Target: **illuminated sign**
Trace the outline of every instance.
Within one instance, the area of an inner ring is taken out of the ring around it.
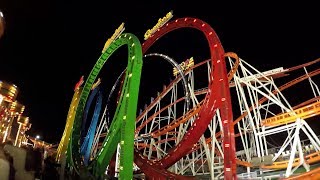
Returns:
[[[81,76],[80,81],[79,79],[78,83],[76,83],[74,90],[75,92],[78,88],[79,90],[79,87],[83,84],[84,80],[83,81],[84,77],[85,76]]]
[[[160,17],[156,25],[151,29],[147,30],[145,34],[144,35],[144,40],[148,39],[151,35],[155,33],[158,29],[168,22],[173,16],[172,11],[168,12],[170,13],[167,13],[165,17],[161,18]]]
[[[185,62],[183,62],[179,65],[182,71],[183,69],[183,71],[187,70],[194,65],[194,61],[192,56],[189,60],[188,58]],[[173,75],[176,76],[178,76],[176,75],[180,72],[179,71],[175,66],[173,69]]]
[[[91,89],[93,90],[101,83],[101,79],[99,77],[97,81],[98,82],[96,82],[93,84]]]
[[[106,50],[114,40],[118,38],[125,29],[124,27],[124,23],[120,23],[122,24],[116,29],[114,33],[106,42],[102,51],[103,54]]]

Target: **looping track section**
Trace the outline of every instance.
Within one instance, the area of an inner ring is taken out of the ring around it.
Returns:
[[[224,156],[224,173],[225,179],[236,179],[235,145],[234,132],[230,93],[226,65],[224,58],[224,50],[217,35],[211,26],[205,22],[201,20],[193,18],[181,18],[172,21],[166,24],[159,29],[143,43],[142,48],[144,55],[152,45],[161,37],[174,30],[184,28],[192,28],[200,30],[205,35],[210,49],[212,70],[210,76],[210,81],[208,87],[208,91],[198,116],[196,120],[180,142],[168,152],[166,156],[159,160],[151,162],[143,158],[140,154],[135,151],[135,162],[138,166],[143,164],[140,168],[147,176],[154,177],[160,177],[164,174],[159,174],[159,168],[164,170],[168,168],[188,153],[198,141],[207,128],[217,109],[220,109],[221,114],[221,118],[223,122],[223,146],[225,155]]]
[[[120,161],[120,169],[119,178],[124,177],[131,179],[133,175],[133,156],[134,134],[136,112],[142,64],[142,56],[141,45],[138,39],[135,35],[128,33],[123,34],[110,45],[97,61],[85,82],[80,98],[74,121],[72,136],[72,140],[70,145],[72,152],[73,167],[81,173],[86,172],[89,168],[93,168],[95,177],[98,177],[104,174],[108,163],[116,150],[118,143],[120,143],[121,149],[120,157],[124,161]],[[104,141],[103,146],[94,161],[88,167],[83,165],[81,158],[80,150],[81,124],[85,106],[92,87],[99,73],[107,60],[117,49],[124,45],[128,45],[128,63],[124,83],[118,105],[111,125],[110,126],[110,131]]]

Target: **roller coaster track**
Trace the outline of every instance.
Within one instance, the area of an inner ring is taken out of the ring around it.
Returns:
[[[319,106],[317,102],[312,104],[309,103],[311,103],[318,100],[319,98],[320,97],[316,97],[309,100],[294,107],[292,109],[296,109],[300,107],[307,106],[296,111],[304,111],[302,112],[307,113],[311,116],[315,108]],[[318,74],[318,71],[316,70],[307,75],[304,75],[295,79],[284,85],[280,87],[280,91],[288,88],[310,77],[314,76]],[[274,162],[273,165],[266,166],[262,166],[262,168],[267,169],[282,169],[287,167],[288,163],[288,161],[282,161],[280,162]],[[284,70],[284,72],[288,72],[296,70],[316,63],[320,61],[318,59],[307,63]],[[309,155],[305,156],[307,162],[310,163],[314,163],[320,160],[319,156],[318,158],[319,153],[314,153]],[[251,167],[251,163],[241,161],[237,159],[237,164],[249,167]],[[147,121],[151,121],[152,118],[168,107],[163,107],[160,111],[149,117]],[[294,160],[293,166],[295,166],[299,165],[298,158]],[[211,143],[211,138],[206,139],[207,144]],[[167,106],[170,106],[171,106],[179,101],[181,101],[181,99],[180,99],[175,102]],[[281,77],[276,74],[272,77],[275,78]],[[137,147],[144,147],[149,145],[142,145]],[[206,93],[207,89],[203,89],[204,93]],[[139,126],[137,130],[141,129],[143,127]],[[197,146],[198,147],[192,150],[195,151],[200,146]],[[167,141],[172,140],[176,140],[174,139],[167,139]],[[264,97],[260,102],[263,103],[263,102]],[[161,129],[166,129],[169,127],[165,127]],[[151,109],[148,105],[147,109]],[[156,138],[155,134],[152,138]],[[274,91],[275,95],[278,92]],[[305,116],[303,116],[303,118],[308,118]],[[142,117],[143,113],[139,116]],[[160,143],[162,142],[158,142],[155,144]],[[163,91],[166,92],[167,89]],[[176,124],[177,122],[173,123]],[[238,136],[239,134],[235,135]],[[218,134],[219,135],[222,133]]]
[[[160,129],[155,132],[152,132],[151,135],[154,138],[156,138],[167,133],[172,133],[168,131],[170,131],[179,126],[180,124],[185,122],[195,115],[197,115],[200,110],[202,103],[203,105],[203,99],[197,106],[186,113],[186,114],[172,122],[168,125]],[[173,85],[173,84],[177,83],[180,79],[180,77],[178,77],[172,81],[169,85],[169,86],[165,88],[149,106],[147,106],[137,119],[138,123],[146,112],[147,112],[154,107],[154,105],[172,89]],[[182,101],[184,98],[182,97],[174,102],[162,108],[151,116],[136,128],[136,136],[142,128],[148,123],[150,122],[158,115],[162,112],[170,107],[175,104]],[[230,81],[231,80],[239,65],[239,59],[236,53],[230,52],[229,52],[225,54],[225,57],[231,57],[235,59],[235,61],[234,65],[228,74],[228,81]],[[199,63],[194,66],[193,66],[188,70],[184,74],[188,74],[191,70],[211,61],[207,60]],[[145,147],[149,147],[148,144],[141,143],[137,143],[138,149],[144,148]],[[202,89],[204,90],[199,90],[194,93],[196,95],[203,94],[207,93],[207,89]],[[169,139],[161,140],[162,142],[167,141],[175,140],[175,138],[167,138]],[[162,143],[160,142],[156,142],[156,144],[158,143]],[[153,147],[152,150],[156,150]]]
[[[279,87],[278,90],[273,90],[272,92],[274,95],[288,88],[305,80],[310,77],[316,76],[316,75],[320,74],[320,69],[318,69],[306,74],[301,76]],[[250,111],[254,109],[256,107],[260,105],[269,99],[265,98],[267,97],[262,97],[255,106],[250,107]],[[248,111],[246,111],[240,116],[236,119],[233,122],[235,126],[241,119],[248,115]],[[220,134],[216,134],[216,136],[220,135],[221,133]],[[237,136],[236,134],[235,136]]]
[[[318,97],[315,97],[304,102],[297,105],[292,108],[293,109],[297,109],[301,107],[305,106],[312,103],[316,101],[319,101],[320,100],[320,96],[316,96]]]
[[[225,179],[232,179],[236,178],[235,147],[234,142],[232,120],[232,115],[230,94],[225,61],[224,60],[224,51],[219,39],[213,29],[206,23],[198,19],[190,18],[181,18],[170,22],[163,26],[145,41],[142,46],[143,52],[144,54],[154,42],[167,33],[180,28],[194,28],[203,32],[209,44],[210,52],[211,52],[212,70],[210,77],[209,90],[202,105],[197,119],[190,129],[179,143],[169,151],[167,155],[163,158],[154,162],[149,162],[140,155],[136,149],[135,154],[135,162],[146,175],[150,177],[159,177],[165,175],[162,173],[168,173],[168,171],[164,171],[188,153],[193,146],[203,134],[212,118],[217,108],[220,108],[222,117],[225,122],[223,126],[224,130],[224,152],[226,153],[224,161],[225,170]]]
[[[320,62],[320,58],[318,58],[314,60],[303,64],[299,65],[289,68],[287,68],[286,72],[288,72],[303,68],[303,67],[307,67],[319,62]]]
[[[151,103],[151,104],[146,107],[137,118],[136,122],[139,123],[137,122],[141,121],[144,115],[145,114],[149,111],[172,89],[174,85],[175,84],[181,80],[181,76],[180,75],[172,81],[170,83]],[[196,68],[209,62],[210,62],[210,60],[206,60],[201,62],[193,66],[184,73],[185,74],[189,73],[192,70]],[[139,129],[137,127],[136,132],[137,132],[141,129]]]
[[[85,82],[83,89],[81,93],[79,102],[75,117],[72,135],[72,140],[69,144],[72,150],[72,154],[73,166],[77,172],[77,169],[82,177],[89,176],[89,170],[92,169],[94,178],[104,175],[106,168],[116,149],[118,142],[121,147],[120,158],[121,156],[119,178],[132,179],[133,173],[133,155],[134,133],[135,121],[138,96],[141,72],[142,64],[142,58],[141,45],[138,39],[134,34],[126,33],[121,35],[121,36],[110,44],[110,45],[99,58],[89,75],[88,79]],[[81,128],[82,116],[86,102],[93,84],[104,64],[108,59],[117,49],[124,45],[128,45],[128,65],[126,69],[126,75],[124,80],[124,84],[114,118],[110,126],[110,130],[103,143],[103,145],[95,159],[87,167],[82,164],[79,141],[81,136],[80,132]]]
[[[316,97],[311,99],[300,104],[293,108],[294,112],[285,113],[271,117],[262,121],[262,125],[269,126],[276,126],[280,125],[294,122],[297,118],[301,118],[306,119],[320,114],[320,103],[316,102],[320,97]],[[301,76],[281,86],[276,90],[272,91],[273,94],[275,94],[301,82],[309,78],[320,74],[320,69],[317,69],[309,73]],[[287,168],[288,164],[288,160],[285,161],[275,162],[271,165],[264,165],[260,168],[267,169],[283,169]],[[316,152],[305,156],[307,163],[311,164],[320,161],[320,152]],[[316,63],[320,61],[320,59],[316,59],[316,60],[297,66],[287,69],[286,72],[293,71]],[[243,161],[237,159],[236,161],[238,165],[240,165],[248,167],[252,167],[251,163]],[[248,112],[244,112],[241,116],[234,120],[234,125],[247,115]],[[299,158],[296,158],[293,163],[293,167],[300,165]],[[265,97],[261,98],[256,106],[260,105],[268,99]],[[217,139],[221,134],[221,132],[215,134]],[[254,106],[250,107],[250,111],[253,110]],[[239,133],[234,135],[237,137],[241,134]]]
[[[319,112],[319,102],[316,102],[310,105],[310,102],[313,102],[319,99],[319,97],[316,97],[305,102],[293,108],[297,114],[300,112],[300,115],[296,115],[302,118],[306,118],[317,115]],[[310,77],[317,75],[319,72],[316,70],[307,75],[304,75],[293,80],[280,87],[279,90],[283,90],[292,86]],[[175,121],[171,124],[165,127],[164,127],[157,131],[152,133],[152,137],[155,138],[159,136],[162,132],[166,133],[181,123],[186,119],[178,121],[180,120]],[[287,167],[289,161],[283,161],[279,162],[274,162],[273,165],[266,166],[262,166],[262,168],[267,169],[282,169]],[[182,100],[180,99],[175,102],[163,108],[159,111],[148,118],[147,122],[138,127],[136,133],[148,122],[150,121],[161,112],[176,103]],[[316,153],[310,154],[305,157],[308,163],[314,163],[320,160],[319,154],[317,151]],[[319,62],[319,59],[301,65],[286,69],[285,72],[293,71]],[[249,167],[251,167],[251,163],[241,161],[237,159],[237,164]],[[157,99],[151,103],[146,109],[150,109],[153,107],[154,103],[158,101]],[[163,96],[162,93],[167,93],[170,88],[166,88],[158,97]],[[143,148],[149,145],[140,143],[137,146]],[[294,162],[293,166],[297,166],[299,163],[299,157]],[[209,144],[211,142],[211,138],[209,138],[205,141]],[[266,100],[263,98],[258,102],[262,103]],[[285,119],[283,118],[279,118],[275,115],[274,119]],[[141,114],[137,120],[138,120],[142,117],[144,113]],[[191,113],[186,113],[187,118],[187,119],[191,117],[187,115]],[[196,147],[192,150],[195,151],[199,146]],[[171,140],[175,140],[174,138],[172,139],[167,139],[167,141]],[[306,106],[299,109],[297,108],[302,106]],[[278,91],[273,91],[274,95]],[[173,81],[176,83],[177,78]],[[221,135],[221,133],[218,133],[217,136]],[[172,86],[172,82],[168,87]],[[203,91],[205,92],[208,90],[204,89]],[[286,114],[280,116],[287,116]],[[240,119],[238,118],[234,123]],[[275,75],[274,77],[280,77]],[[157,144],[162,142],[156,142]],[[253,107],[250,108],[253,109]]]
[[[137,118],[136,123],[137,121],[137,123],[141,121],[144,115],[145,114],[153,108],[156,104],[157,103],[173,88],[174,84],[175,84],[181,80],[181,76],[179,76],[171,82],[149,105],[145,108]],[[164,107],[159,111],[151,116],[145,121],[136,128],[135,132],[136,136],[142,128],[148,123],[156,116],[165,110],[173,105],[178,103],[184,100],[185,98],[183,97]],[[208,60],[207,60],[199,63],[192,67],[183,74],[188,74],[191,70],[204,64],[210,61]],[[206,88],[204,91],[195,92],[195,95],[208,93]]]
[[[97,124],[99,117],[102,104],[102,93],[99,86],[97,86],[93,91],[89,98],[86,109],[85,118],[87,117],[88,112],[91,105],[92,99],[96,96],[97,96],[95,108],[93,114],[88,131],[87,130],[87,135],[85,136],[81,146],[81,152],[84,156],[84,164],[87,165],[88,165],[90,159],[90,155],[95,134],[96,130]],[[82,123],[83,127],[82,129],[85,130],[86,126],[86,123]],[[85,134],[85,131],[83,131],[83,134]]]
[[[310,104],[295,110],[294,111],[295,114],[292,114],[292,112],[284,113],[265,120],[266,122],[264,123],[269,123],[268,125],[272,126],[273,124],[278,125],[290,123],[294,121],[298,118],[302,118],[304,119],[312,117],[320,114],[319,111],[320,104],[319,102],[315,102],[315,103]],[[261,168],[266,169],[285,169],[288,165],[288,160],[284,161],[275,162],[271,165],[265,165],[261,166]],[[312,164],[320,161],[320,152],[315,152],[310,154],[309,154],[304,157],[308,164]],[[252,167],[252,164],[248,162],[242,161],[237,159],[237,164],[242,165],[248,167]],[[300,165],[300,159],[296,158],[293,163],[293,167]],[[312,100],[319,99],[317,98],[313,98]],[[302,103],[302,104],[306,104],[304,103],[306,102]],[[310,99],[309,101],[305,101],[310,102]]]
[[[196,138],[193,143],[188,141],[193,140],[191,137],[195,135],[200,137],[205,130],[203,126],[207,126],[206,122],[208,121],[209,116],[213,115],[217,108],[225,109],[227,110],[221,114],[226,118],[230,117],[229,104],[230,96],[226,87],[230,84],[225,81],[230,81],[229,74],[235,73],[236,67],[233,68],[227,76],[225,66],[222,65],[224,60],[220,57],[223,53],[223,49],[217,37],[210,39],[210,36],[214,36],[215,34],[211,27],[207,28],[208,25],[200,20],[189,18],[181,18],[167,24],[150,37],[143,45],[143,53],[159,38],[168,32],[179,28],[190,27],[198,29],[205,33],[206,37],[209,42],[211,53],[212,64],[211,81],[208,90],[203,90],[202,93],[207,93],[202,105],[193,109],[172,124],[152,134],[153,138],[170,131],[170,127],[184,122],[191,117],[197,115],[197,124],[195,123],[186,134],[184,138],[177,146],[170,150],[167,156],[157,161],[148,161],[135,149],[135,162],[145,172],[147,176],[154,177],[175,177],[178,179],[184,177],[169,172],[165,170],[190,151],[199,138]],[[129,89],[128,84],[131,82],[125,82],[125,86],[121,94],[119,106],[117,107],[116,114],[110,128],[112,131],[107,136],[97,158],[93,162],[90,166],[94,168],[95,175],[98,176],[103,173],[107,164],[111,158],[110,151],[115,152],[115,145],[119,142],[124,145],[123,138],[126,130],[128,136],[130,131],[135,130],[132,127],[125,130],[123,123],[124,121],[120,118],[128,119],[128,115],[121,116],[127,109],[122,106],[130,104],[127,102],[123,102],[124,97],[127,92],[130,92],[130,97],[132,93]],[[224,152],[230,155],[234,151],[234,140],[232,137],[224,135]],[[81,164],[80,155],[76,152],[79,148],[79,144],[75,143],[71,143],[73,153],[72,154],[75,163],[75,167],[79,169],[83,168]],[[227,165],[225,160],[225,178],[230,178],[235,177],[235,162],[229,161]],[[84,89],[91,86],[94,80],[102,67],[97,71],[97,67],[95,66],[86,82]],[[130,172],[125,169],[130,169],[130,157],[127,164],[120,160],[120,162],[125,164],[120,165],[121,176],[129,174]],[[78,133],[79,127],[75,124],[73,131],[72,142],[79,142],[81,133]],[[237,122],[232,122],[232,118],[224,125],[224,129],[228,130],[228,134],[232,129],[231,136],[233,133],[233,126]],[[112,43],[106,51],[108,57],[102,58],[104,54],[98,59],[97,65],[100,59],[104,59],[104,63],[100,62],[101,67],[105,62],[109,58],[108,50],[113,49],[109,53],[112,54],[119,46],[114,49],[110,48],[114,45]],[[76,112],[75,119],[77,120],[81,119],[83,108],[79,107]],[[86,94],[82,91],[79,103],[84,103],[88,96],[89,92]],[[122,145],[121,150],[121,154],[130,154],[130,148],[126,148]],[[300,113],[301,117],[305,118],[312,115],[311,110],[304,114]],[[205,110],[212,108],[208,116],[204,114]],[[319,108],[318,104],[314,102],[312,108]],[[303,107],[298,109],[297,114],[306,109]],[[220,81],[220,79],[223,83],[222,88],[218,85]],[[146,109],[144,110],[145,112],[153,106],[151,105]],[[287,70],[287,72],[296,69],[292,68]],[[165,92],[169,92],[170,88],[167,88]],[[269,122],[271,118],[270,118],[263,122]],[[128,72],[125,81],[128,81]],[[286,123],[289,121],[279,122],[277,123]],[[156,98],[161,99],[161,94]],[[156,104],[157,101],[153,101],[152,104]],[[216,94],[210,93],[214,90]],[[281,116],[287,118],[283,113]],[[129,61],[131,56],[129,51]],[[317,159],[313,155],[312,159]],[[237,160],[237,164],[242,163]],[[140,130],[137,128],[136,133]],[[163,96],[167,93],[163,93],[162,96]],[[122,156],[121,159],[125,157],[126,156]],[[227,148],[225,142],[227,142]],[[141,117],[143,113],[139,116]],[[275,162],[280,164],[280,162]]]
[[[277,115],[266,119],[261,122],[262,126],[277,126],[294,122],[299,118],[306,119],[320,114],[320,102],[316,102],[314,103],[313,103],[297,109],[292,112],[288,112]]]
[[[272,93],[274,95],[286,89],[303,81],[309,78],[317,75],[320,74],[320,69],[317,69],[307,74],[301,76],[284,84],[277,89],[279,90],[273,90]],[[248,111],[247,111],[242,114],[236,119],[233,121],[233,125],[235,125],[239,122],[246,116],[248,115],[248,112],[253,110],[255,108],[263,103],[268,100],[266,97],[262,97],[255,106],[251,106]],[[320,58],[318,59],[317,59],[308,63],[306,63],[302,65],[295,66],[291,68],[289,68],[284,72],[289,72],[295,70],[314,64],[318,62],[320,62]],[[216,137],[220,136],[222,132],[218,132],[216,135]],[[236,136],[235,137],[239,136],[241,134],[239,133],[234,135]],[[232,84],[233,83],[230,83],[230,87]]]
[[[73,126],[76,109],[78,105],[80,94],[82,90],[82,88],[80,87],[76,89],[75,90],[75,91],[71,102],[67,116],[67,118],[65,128],[61,139],[57,150],[56,161],[59,163],[62,159],[63,158],[62,155],[64,155],[66,153],[69,140],[71,133],[72,128]]]
[[[138,123],[148,111],[149,111],[173,88],[174,84],[175,84],[181,80],[181,75],[178,76],[172,81],[171,82],[151,103],[151,104],[146,107],[137,118],[136,122]],[[239,58],[236,53],[232,52],[227,52],[226,54],[225,52],[225,57],[231,57],[235,59],[235,61],[234,65],[228,74],[228,81],[230,81],[231,80],[239,65]],[[188,74],[189,72],[198,67],[210,62],[210,59],[207,60],[203,61],[202,61],[191,67],[187,70],[184,73],[184,75]],[[151,118],[148,122],[148,120],[138,127],[135,129],[136,135],[144,126],[144,125],[151,121]],[[207,89],[203,89],[202,91],[196,92],[195,91],[195,95],[199,94],[203,94],[207,93]],[[163,111],[166,108],[183,100],[183,98],[180,99],[164,108],[159,113]]]
[[[184,100],[184,97],[182,97],[174,102],[162,108],[151,116],[136,128],[135,133],[136,137],[139,134],[140,130],[144,127],[150,122],[158,115],[162,112],[164,111],[175,104],[176,104]],[[196,92],[195,95],[202,94],[208,93],[207,92],[206,88],[205,90]],[[142,143],[138,143],[138,147],[144,146],[148,146],[146,144]],[[154,106],[154,101],[146,108],[148,109],[150,109],[153,108],[149,106]],[[144,113],[141,113],[141,114],[137,120],[138,121],[140,121],[142,118]],[[108,133],[103,133],[99,136],[101,137],[105,137],[107,134]],[[168,89],[170,89],[169,87],[164,90],[166,93]],[[202,101],[198,104],[201,105],[203,101]],[[196,110],[194,109],[190,110],[192,111]],[[159,100],[154,100],[156,101],[158,101]],[[200,108],[199,106],[197,109]],[[160,96],[156,97],[159,98],[159,97]],[[153,137],[155,137],[154,134]],[[186,112],[189,113],[191,112]],[[146,112],[145,110],[144,112]]]
[[[285,160],[285,161],[272,162],[274,163],[271,165],[261,165],[262,170],[263,169],[269,169],[267,170],[275,169],[273,170],[279,169],[283,169],[287,168],[289,162],[287,161],[289,160]],[[309,154],[304,157],[306,161],[308,164],[312,164],[320,161],[320,152],[316,152]],[[236,160],[239,166],[240,165],[247,167],[252,167],[252,164],[250,162],[242,161],[238,159]],[[299,163],[300,159],[299,158],[295,158],[293,163],[293,167],[300,165]]]
[[[87,118],[89,111],[89,110],[94,99],[94,96],[95,98],[98,94],[99,96],[101,95],[99,85],[98,87],[93,89],[86,103],[86,104],[83,117],[82,120],[81,136],[80,143],[83,144],[84,139],[86,134],[85,134],[87,130],[86,127],[88,116]],[[97,100],[99,99],[101,98],[97,98]]]
[[[311,170],[308,172],[306,172],[302,174],[296,175],[292,175],[294,176],[287,178],[282,179],[284,180],[302,180],[300,179],[309,180],[316,180],[320,179],[320,168],[316,168],[312,170]]]
[[[157,103],[170,91],[177,82],[181,80],[181,76],[179,76],[176,78],[166,87],[164,89],[151,103],[151,104],[146,107],[137,118],[136,122],[138,123],[148,111],[150,111],[155,105]],[[173,105],[178,103],[185,99],[184,98],[180,98],[174,102],[164,107],[156,113],[151,116],[145,121],[136,128],[135,132],[136,136],[142,128],[148,123],[156,116],[165,110]],[[227,52],[226,54],[225,52],[225,57],[231,57],[235,59],[235,61],[234,65],[228,74],[228,81],[232,81],[231,80],[239,65],[239,58],[236,53],[232,52]],[[204,60],[206,61],[202,61],[191,67],[186,71],[184,72],[185,76],[187,74],[194,69],[207,63],[211,61],[209,60]],[[203,94],[207,93],[207,88],[194,92],[195,95]],[[200,108],[199,106],[197,109]]]
[[[182,116],[178,119],[172,122],[173,123],[158,130],[157,131],[158,133],[153,132],[151,135],[153,137],[157,137],[160,135],[164,134],[169,131],[173,129],[179,125],[179,124],[184,122],[191,118],[193,115],[197,114],[200,110],[201,104],[202,106],[203,101],[201,101],[198,106],[190,110],[183,116]],[[177,102],[181,102],[184,98],[180,98],[174,102],[162,108],[151,116],[146,120],[138,127],[136,129],[136,135],[138,134],[141,129],[147,125],[147,123],[151,122],[155,117],[173,105],[179,103]],[[167,131],[163,132],[161,131],[165,129]],[[193,114],[191,117],[190,114]]]
[[[307,74],[301,76],[286,83],[279,87],[278,90],[273,90],[272,92],[274,95],[282,91],[307,79],[310,77],[316,76],[316,75],[320,74],[320,69],[317,69]],[[320,58],[315,60],[308,63],[290,68],[289,68],[284,72],[287,72],[299,69],[306,66],[311,65],[315,63],[320,62]],[[249,109],[250,111],[252,110],[263,103],[268,100],[266,97],[262,97],[255,106],[251,106]],[[243,114],[233,121],[234,126],[235,125],[242,119],[246,116],[248,115],[248,111],[247,111],[243,113]],[[221,135],[221,133],[219,133],[215,135],[217,136]],[[238,134],[234,135],[236,136],[240,135]]]

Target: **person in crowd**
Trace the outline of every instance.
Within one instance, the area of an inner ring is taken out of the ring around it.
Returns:
[[[59,174],[57,169],[59,166],[60,165],[56,163],[54,157],[52,156],[48,156],[44,161],[44,167],[43,176],[42,176],[44,180],[55,180],[59,179]]]
[[[13,163],[13,158],[9,153],[5,152],[5,154],[10,166],[9,175],[9,180],[15,180],[15,175],[16,171],[13,164],[14,162]]]

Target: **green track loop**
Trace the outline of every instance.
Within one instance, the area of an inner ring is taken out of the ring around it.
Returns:
[[[121,150],[120,155],[120,166],[119,179],[132,179],[133,175],[133,156],[134,138],[135,122],[138,98],[142,64],[142,50],[140,42],[136,36],[129,33],[125,33],[112,43],[110,45],[97,61],[89,75],[84,85],[76,112],[72,134],[72,138],[69,145],[72,152],[73,153],[68,155],[71,156],[73,166],[77,172],[79,172],[81,177],[82,172],[87,172],[89,168],[93,168],[93,177],[100,177],[104,174],[109,163],[113,155],[117,148],[118,143],[120,143]],[[128,63],[124,83],[118,105],[110,127],[109,133],[104,140],[102,147],[94,161],[87,167],[83,166],[82,159],[80,152],[80,135],[82,118],[85,105],[92,87],[99,73],[107,60],[117,49],[124,45],[128,45]]]

